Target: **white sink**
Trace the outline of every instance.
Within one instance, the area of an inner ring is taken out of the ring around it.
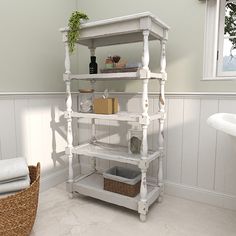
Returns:
[[[236,137],[236,114],[226,113],[217,113],[209,117],[207,121],[208,125],[209,125],[217,130],[224,132],[229,135]]]

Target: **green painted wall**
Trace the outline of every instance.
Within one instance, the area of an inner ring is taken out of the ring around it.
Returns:
[[[197,0],[174,0],[170,1],[156,0],[148,0],[144,1],[130,0],[129,1],[123,0],[116,1],[106,0],[93,1],[85,0],[78,0],[78,9],[87,13],[91,20],[96,20],[136,13],[146,11],[150,11],[168,24],[171,28],[169,35],[168,47],[167,50],[168,74],[167,91],[195,92],[208,91],[214,92],[217,91],[225,92],[230,91],[236,91],[236,81],[201,81],[202,78],[203,56],[204,26],[205,10],[205,1],[201,2]],[[99,65],[102,68],[104,59],[108,55],[118,54],[132,62],[141,57],[141,44],[127,45],[97,49],[97,54]],[[140,91],[141,87],[141,82],[133,81],[126,83],[118,81],[111,83],[97,83],[97,90],[104,90],[107,86],[110,90],[121,91]],[[89,54],[87,49],[83,47],[79,47],[79,68],[80,72],[88,72]],[[159,44],[156,42],[150,44],[151,60],[151,70],[158,71],[157,64],[159,55]],[[156,91],[157,82],[151,82],[150,91]],[[87,86],[82,83],[79,86]]]
[[[128,1],[122,0],[118,1],[98,0],[100,1],[78,0],[42,0],[40,1],[28,0],[21,1],[17,0],[0,0],[0,7],[1,11],[0,18],[1,35],[0,40],[0,92],[29,91],[65,91],[62,75],[64,71],[64,49],[58,29],[66,25],[68,18],[73,10],[78,9],[85,12],[89,15],[91,20],[96,20],[136,13],[146,11],[150,11],[159,17],[164,21],[171,26],[167,51],[168,61],[168,74],[167,91],[219,91],[223,92],[232,91],[236,91],[236,81],[201,81],[202,71],[203,45],[205,3],[197,0],[175,0],[171,1],[156,0],[136,1],[132,0]],[[136,62],[141,56],[142,48],[142,44],[136,44],[102,48],[97,50],[99,66],[103,67],[104,58],[108,55],[119,54],[124,58],[132,62]],[[136,81],[125,83],[118,81],[116,82],[97,83],[97,90],[103,90],[108,87],[110,90],[119,91],[141,91],[141,83]],[[82,73],[88,71],[89,53],[87,49],[83,47],[79,47],[78,54],[72,55],[72,71],[76,73],[78,70]],[[151,58],[151,67],[153,71],[158,71],[159,46],[159,42],[152,42],[150,46]],[[155,91],[158,83],[155,81],[151,83],[150,90]],[[78,89],[78,83],[74,82],[73,86],[75,91]],[[81,82],[80,87],[87,86]]]
[[[71,12],[77,8],[77,0],[26,0],[22,1],[16,0],[0,0],[0,28],[1,32],[0,41],[0,92],[31,91],[65,91],[64,84],[62,80],[62,74],[64,70],[64,51],[61,34],[58,29],[66,25]]]

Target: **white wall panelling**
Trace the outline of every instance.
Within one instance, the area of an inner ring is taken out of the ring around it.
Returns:
[[[10,99],[7,97],[3,97],[0,101],[1,114],[0,131],[0,159],[10,158],[15,156],[16,154],[16,132],[14,122],[15,124],[15,116],[14,101]]]
[[[182,156],[182,161],[181,182],[182,182],[186,184],[195,186],[197,183],[197,176],[198,146],[199,137],[200,111],[200,100],[198,99],[190,99],[186,98],[188,99],[184,99],[184,102],[183,107],[184,105],[183,114],[183,123]]]
[[[170,98],[169,100],[168,107],[168,117],[167,115],[168,123],[168,141],[167,145],[168,145],[166,162],[167,166],[167,172],[166,174],[168,179],[177,183],[181,183],[182,158],[183,128],[183,111],[184,100],[181,98],[174,99]]]
[[[206,121],[207,117],[215,112],[231,112],[236,113],[236,94],[185,94],[168,94],[166,102],[167,120],[165,125],[166,151],[167,155],[164,161],[164,175],[166,182],[166,193],[195,200],[201,201],[228,208],[236,209],[236,159],[231,149],[232,145],[230,139],[225,135],[207,126]],[[30,164],[34,164],[39,160],[42,165],[42,188],[44,189],[65,180],[67,176],[67,163],[64,157],[65,135],[64,119],[60,116],[65,108],[65,94],[57,94],[28,95],[20,94],[16,95],[4,94],[0,96],[0,108],[2,112],[0,127],[1,158],[11,158],[15,156],[25,156]],[[111,121],[96,121],[97,135],[105,141],[125,145],[126,141],[126,130],[132,127],[131,123]],[[118,96],[120,103],[121,110],[138,111],[141,107],[141,98],[139,94],[115,93],[110,96]],[[85,142],[91,137],[90,122],[85,119],[80,119],[78,133],[74,132],[75,142],[80,142]],[[149,147],[157,148],[157,139],[158,123],[154,121],[148,132]],[[158,95],[153,94],[150,98],[150,111],[158,111]],[[98,161],[98,167],[102,170],[119,163]],[[82,168],[85,172],[90,165],[89,158],[85,157],[81,161]],[[157,172],[155,165],[150,167],[149,176],[156,178]],[[77,104],[74,100],[75,108],[77,110]],[[76,120],[72,125],[77,125]],[[76,94],[72,98],[76,100]],[[79,168],[76,168],[77,173]]]
[[[64,148],[66,144],[65,139],[65,126],[64,119],[62,115],[65,108],[65,94],[21,95],[9,95],[0,95],[0,108],[2,112],[0,125],[0,129],[1,159],[12,158],[18,156],[22,156],[26,158],[28,163],[34,165],[38,162],[41,162],[42,174],[42,183],[45,183],[46,188],[52,186],[51,184],[44,181],[44,178],[50,179],[51,183],[55,184],[65,180],[67,176],[64,171],[67,167],[67,162],[64,155]],[[75,104],[74,109],[77,109],[77,100],[74,96]],[[58,178],[58,173],[60,173],[60,178]],[[50,178],[51,175],[55,177]],[[46,189],[43,185],[42,188]]]
[[[233,143],[231,138],[227,135],[221,132],[220,131],[217,135],[217,147],[216,164],[215,189],[218,191],[224,192],[228,194],[231,194],[236,195],[236,191],[235,170],[236,162],[235,153],[233,153],[232,147]],[[225,112],[236,113],[236,100],[232,100],[225,99],[227,100],[220,100],[219,103],[219,112]]]
[[[206,123],[207,118],[211,115],[218,112],[218,100],[216,99],[202,99],[201,102],[200,121],[199,140],[199,144],[198,167],[198,186],[204,188],[211,190],[215,189],[214,188],[215,165],[216,147],[216,130],[209,127]]]

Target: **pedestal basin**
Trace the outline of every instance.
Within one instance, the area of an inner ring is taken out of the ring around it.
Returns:
[[[224,132],[229,135],[236,137],[236,114],[226,113],[217,113],[209,117],[207,121],[208,125],[209,125],[217,130]]]

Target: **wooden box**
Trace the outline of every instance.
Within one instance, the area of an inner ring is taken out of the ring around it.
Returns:
[[[95,98],[93,104],[93,109],[94,113],[99,114],[114,114],[118,112],[118,99],[116,98]]]

